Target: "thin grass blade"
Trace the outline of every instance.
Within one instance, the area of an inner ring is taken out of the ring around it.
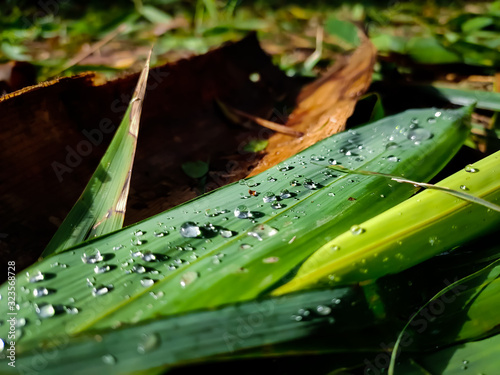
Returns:
[[[87,239],[93,238],[120,229],[123,224],[137,142],[140,118],[149,70],[150,53],[139,79],[132,98],[122,121],[106,152],[79,199],[59,228],[41,255],[45,257],[54,253],[58,253]]]

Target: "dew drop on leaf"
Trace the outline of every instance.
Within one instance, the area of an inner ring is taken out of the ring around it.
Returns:
[[[469,173],[475,173],[479,171],[479,170],[475,168],[471,165],[470,164],[465,167],[465,171]]]
[[[51,304],[46,303],[42,303],[42,304],[35,305],[35,309],[36,313],[39,318],[44,319],[54,316],[56,312],[55,307]]]
[[[110,285],[106,286],[101,286],[95,287],[92,291],[92,295],[95,296],[95,297],[104,295],[111,291],[114,288]]]
[[[116,357],[110,354],[106,354],[101,357],[101,358],[103,362],[104,363],[108,365],[113,365],[117,363]]]
[[[188,271],[182,275],[180,281],[180,285],[183,287],[185,287],[189,285],[195,281],[198,277],[198,273],[193,271]]]
[[[181,235],[182,236],[186,238],[195,238],[201,236],[201,232],[200,228],[196,223],[189,221],[184,223],[180,227],[179,231]]]
[[[273,192],[268,192],[264,194],[263,200],[266,204],[267,203],[271,202],[276,201],[277,198]]]
[[[149,278],[145,278],[140,281],[142,286],[147,287],[149,287],[153,285],[154,284],[154,280]]]
[[[42,272],[38,271],[37,271],[32,275],[28,274],[27,276],[30,283],[36,283],[44,280],[44,275]]]
[[[108,265],[104,265],[102,266],[95,266],[94,271],[96,274],[100,274],[105,273],[111,270],[111,267]]]
[[[138,353],[143,354],[150,352],[154,350],[160,346],[160,336],[156,333],[146,333],[142,335],[137,347],[137,349]]]
[[[249,237],[250,236],[256,238],[260,241],[261,241],[270,237],[273,236],[278,233],[278,230],[266,224],[259,224],[255,226],[248,232]]]
[[[43,287],[38,287],[40,288],[35,288],[33,291],[33,296],[36,298],[42,297],[47,295],[49,294],[49,290],[47,288]]]
[[[325,316],[330,314],[331,312],[331,308],[329,306],[323,305],[318,305],[316,308],[316,312],[320,315]]]
[[[365,230],[358,225],[353,225],[352,227],[351,225],[350,232],[354,235],[358,235],[362,234]]]
[[[241,206],[236,207],[234,211],[234,216],[240,219],[246,219],[251,217],[252,216],[251,213],[247,207],[243,205],[239,205]]]

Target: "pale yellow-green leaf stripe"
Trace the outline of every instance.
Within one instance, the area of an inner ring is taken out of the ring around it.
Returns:
[[[500,213],[480,205],[466,201],[438,190],[427,190],[342,234],[323,246],[304,262],[293,279],[286,284],[273,291],[274,296],[314,286],[320,283],[339,284],[360,282],[378,278],[387,274],[399,272],[433,256],[500,226]],[[442,181],[436,185],[455,189],[465,189],[470,194],[497,204],[500,198],[500,151],[458,172]]]

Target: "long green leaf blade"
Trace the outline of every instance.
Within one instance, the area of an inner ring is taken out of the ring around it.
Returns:
[[[149,70],[150,55],[139,78],[135,91],[122,121],[107,150],[82,194],[61,225],[41,255],[45,257],[53,253],[58,253],[85,240],[109,233],[121,228],[123,224],[137,142],[140,118]]]
[[[18,345],[19,352],[36,345],[44,336],[61,327],[70,335],[92,327],[97,329],[137,322],[155,317],[251,299],[266,292],[315,251],[354,224],[372,217],[410,196],[414,188],[406,184],[388,183],[386,179],[375,176],[349,177],[333,174],[326,167],[332,158],[350,168],[368,169],[419,180],[428,180],[444,166],[467,137],[470,108],[447,111],[432,109],[410,111],[325,139],[282,164],[249,180],[222,188],[135,225],[74,247],[34,265],[27,270],[29,277],[18,277],[17,284],[30,294],[19,294],[19,305],[23,316],[34,322],[41,318],[41,325],[30,324]],[[33,298],[33,291],[39,288],[51,289],[49,293]],[[268,202],[267,192],[272,192],[281,198]],[[417,123],[421,139],[416,141],[413,132]],[[65,312],[65,307],[80,310],[73,315]],[[6,337],[5,327],[0,327],[0,337]],[[3,285],[0,292],[5,295],[7,285]],[[248,193],[249,189],[257,191],[257,196]]]
[[[347,283],[375,279],[390,273],[395,273],[419,263],[441,252],[452,248],[498,227],[500,223],[500,213],[490,208],[466,201],[438,190],[427,190],[346,232],[321,248],[303,264],[294,279],[274,292],[280,294],[312,286],[321,281],[331,283]],[[435,185],[457,189],[467,189],[468,193],[495,203],[500,199],[500,151],[447,178]]]
[[[54,337],[47,341],[46,351],[55,350],[49,346],[58,346],[57,353],[38,374],[85,374],[94,373],[121,374],[133,371],[138,371],[166,365],[172,366],[217,355],[231,355],[239,351],[267,344],[276,344],[313,335],[323,326],[339,335],[344,332],[350,335],[353,330],[359,332],[372,322],[372,315],[364,302],[364,296],[361,288],[336,288],[338,289],[317,291],[232,305],[216,310],[203,311],[151,321],[115,330],[111,329],[86,333],[72,338]],[[31,353],[18,357],[16,361],[17,369],[10,369],[14,373],[31,368],[33,361],[40,353],[38,349]],[[311,315],[301,319],[300,309],[309,310]],[[352,319],[353,315],[366,323],[362,324]],[[65,345],[57,345],[61,341]],[[4,366],[7,374],[8,367]]]

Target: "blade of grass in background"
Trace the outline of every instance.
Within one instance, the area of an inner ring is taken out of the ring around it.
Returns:
[[[439,253],[471,240],[500,226],[500,213],[489,208],[463,200],[438,190],[427,190],[365,222],[355,226],[318,250],[302,265],[294,279],[274,292],[277,295],[313,286],[322,281],[332,284],[358,282],[365,280],[375,279],[390,273],[395,273],[419,263]],[[495,203],[500,199],[500,151],[469,166],[437,184],[439,186],[461,189],[470,194]]]
[[[45,257],[53,253],[58,253],[87,239],[94,238],[121,228],[123,224],[137,142],[138,130],[149,70],[150,53],[138,81],[135,91],[122,121],[107,150],[81,196],[61,225],[41,255]]]
[[[335,174],[326,166],[337,163],[352,168],[400,175],[417,180],[429,180],[446,164],[463,143],[469,132],[470,107],[456,110],[425,109],[409,111],[327,138],[275,167],[250,179],[229,185],[122,230],[78,245],[27,268],[28,277],[19,276],[16,282],[19,288],[25,288],[30,294],[19,293],[19,304],[23,306],[23,317],[34,323],[41,318],[41,325],[30,324],[23,328],[26,332],[17,343],[17,353],[37,345],[50,333],[61,330],[70,335],[91,328],[98,329],[134,323],[155,317],[251,299],[265,293],[316,250],[355,224],[378,214],[409,197],[415,191],[411,185],[394,183],[378,176],[355,176]],[[0,325],[0,337],[5,337],[8,328]],[[6,284],[0,288],[0,293],[5,293]]]

